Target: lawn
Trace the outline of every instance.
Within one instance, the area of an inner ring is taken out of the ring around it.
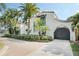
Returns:
[[[71,43],[71,45],[74,57],[75,56],[79,56],[79,44],[77,43]]]
[[[4,44],[0,41],[0,49],[3,48]]]

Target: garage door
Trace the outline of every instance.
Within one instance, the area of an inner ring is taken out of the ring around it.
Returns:
[[[59,39],[66,40],[70,40],[70,32],[68,28],[57,28],[54,33],[54,39]]]

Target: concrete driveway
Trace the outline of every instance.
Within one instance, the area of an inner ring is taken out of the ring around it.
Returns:
[[[44,55],[47,56],[45,55],[54,56],[73,56],[72,50],[70,44],[71,43],[67,40],[55,40],[51,42],[47,44],[48,45],[42,48],[42,49],[35,52],[29,55],[33,55],[34,56],[35,55],[39,56],[40,54],[40,56]]]
[[[0,54],[3,56],[25,56],[39,49],[44,46],[45,46],[46,43],[36,42],[31,42],[19,40],[6,38],[0,38],[0,40],[2,40],[8,48],[5,48],[3,52],[1,53]]]
[[[1,38],[5,44],[6,46],[7,44],[8,48],[9,49],[5,50],[5,52],[1,55],[6,56],[72,56],[73,55],[72,52],[69,41],[65,40],[55,40],[51,42],[47,43],[35,42],[31,42],[19,40],[14,39],[2,38]]]

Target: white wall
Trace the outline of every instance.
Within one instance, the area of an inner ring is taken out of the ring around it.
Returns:
[[[38,32],[39,31],[34,31],[34,21],[36,17],[32,17],[34,18],[31,18],[30,25],[31,34],[36,34],[37,36]]]
[[[27,28],[27,26],[25,24],[21,23],[20,26],[20,34],[27,34],[26,30]]]

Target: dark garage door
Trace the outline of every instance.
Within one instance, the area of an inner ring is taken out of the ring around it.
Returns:
[[[54,39],[61,39],[66,40],[70,40],[70,33],[69,29],[65,28],[57,28],[54,33]]]

